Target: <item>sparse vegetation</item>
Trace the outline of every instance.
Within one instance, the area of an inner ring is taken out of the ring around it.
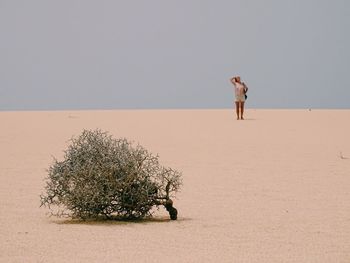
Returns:
[[[45,193],[41,195],[41,206],[46,206],[50,208],[51,214],[58,216],[67,216],[80,219],[89,219],[102,217],[108,219],[118,218],[123,219],[139,219],[152,215],[152,207],[164,205],[173,220],[177,219],[177,211],[172,205],[172,199],[181,186],[181,173],[175,170],[161,166],[158,160],[158,156],[153,155],[140,145],[134,146],[127,139],[115,139],[106,132],[98,130],[84,130],[80,136],[71,140],[71,144],[65,152],[64,161],[55,160],[48,170],[46,181]]]

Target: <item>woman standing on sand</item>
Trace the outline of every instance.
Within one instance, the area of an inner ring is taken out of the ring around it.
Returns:
[[[241,82],[241,80],[239,76],[238,76],[230,79],[235,88],[235,100],[236,108],[237,120],[241,119],[241,120],[245,119],[243,117],[245,100],[246,98],[246,94],[248,90],[248,88],[245,84]]]

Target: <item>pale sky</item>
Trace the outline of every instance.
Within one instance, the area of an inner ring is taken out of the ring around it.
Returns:
[[[350,108],[350,0],[175,0],[113,0],[0,0],[0,110],[111,109],[188,108],[232,108],[233,98],[233,88],[229,81],[230,76],[240,75],[249,87],[247,108]]]

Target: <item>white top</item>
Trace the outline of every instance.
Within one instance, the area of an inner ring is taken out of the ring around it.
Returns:
[[[244,88],[245,88],[243,84],[241,83],[235,82],[235,96],[243,96],[244,94]]]

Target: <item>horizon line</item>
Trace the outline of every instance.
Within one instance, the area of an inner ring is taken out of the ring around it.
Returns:
[[[224,107],[220,108],[68,108],[48,109],[50,108],[42,109],[39,108],[35,109],[0,109],[0,112],[48,112],[81,111],[170,111],[174,111],[179,110],[177,111],[202,110],[234,110],[234,107]],[[288,107],[284,108],[277,108],[260,107],[252,108],[246,107],[246,110],[309,110],[307,111],[314,110],[350,110],[350,108],[320,108],[314,107],[316,108],[309,107],[301,108],[303,107],[297,108],[292,108]]]

